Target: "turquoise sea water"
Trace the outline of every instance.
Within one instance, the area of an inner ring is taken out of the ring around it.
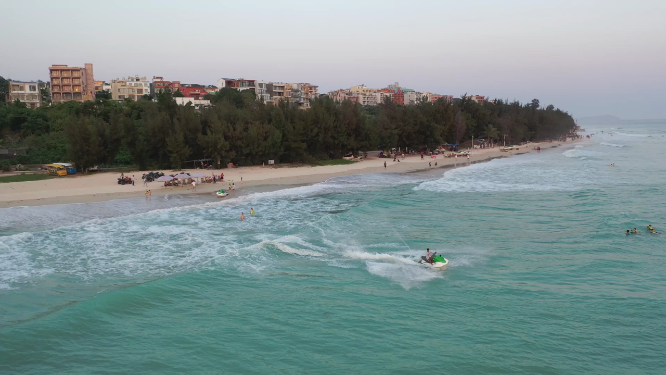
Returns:
[[[647,234],[648,223],[666,233],[666,123],[587,127],[594,134],[589,142],[453,169],[425,173],[349,176],[314,185],[269,192],[257,192],[221,202],[210,196],[181,196],[72,205],[0,209],[0,373],[65,373],[418,374],[422,373],[591,374],[663,373],[666,363],[666,235]],[[428,246],[451,261],[447,270],[437,272],[415,263]],[[238,220],[241,210],[248,214],[251,206],[258,212],[243,223]],[[625,237],[625,230],[636,227],[640,233]]]

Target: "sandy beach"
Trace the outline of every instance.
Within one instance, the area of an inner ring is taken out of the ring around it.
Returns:
[[[553,142],[531,143],[521,146],[516,150],[502,152],[498,147],[473,150],[469,158],[448,158],[438,154],[436,158],[425,157],[422,161],[420,155],[410,155],[396,163],[391,159],[373,157],[351,164],[331,166],[294,166],[290,165],[242,167],[232,169],[210,170],[184,170],[190,173],[204,173],[208,175],[224,173],[226,180],[222,183],[206,183],[198,185],[195,193],[191,185],[176,187],[164,187],[162,182],[152,182],[144,187],[141,178],[144,171],[129,172],[125,175],[136,177],[135,186],[116,184],[120,173],[115,172],[78,175],[39,181],[4,183],[0,184],[0,207],[28,206],[81,203],[140,197],[145,195],[146,190],[151,190],[153,196],[162,196],[166,194],[196,194],[212,193],[222,188],[227,188],[229,183],[235,183],[238,193],[245,187],[276,185],[306,185],[324,181],[333,177],[357,174],[374,173],[405,173],[432,169],[467,165],[467,164],[532,152],[536,152],[535,148],[539,146],[543,152],[554,147],[570,145],[576,141],[569,141],[565,143]],[[161,170],[166,174],[173,174],[172,170]]]

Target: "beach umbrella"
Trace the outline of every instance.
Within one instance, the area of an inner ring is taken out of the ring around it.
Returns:
[[[161,182],[165,182],[170,181],[176,178],[172,177],[173,176],[161,176],[163,177],[159,177],[156,181]]]
[[[202,173],[194,173],[190,175],[190,177],[197,178],[207,177],[206,176],[206,175]]]
[[[176,179],[184,179],[192,177],[190,175],[185,173],[182,173],[175,176]]]

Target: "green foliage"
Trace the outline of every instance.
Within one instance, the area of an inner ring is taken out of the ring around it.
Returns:
[[[0,176],[0,183],[20,182],[46,180],[54,177],[46,174],[26,174],[22,173],[17,175],[7,176]]]
[[[208,96],[215,105],[198,111],[190,105],[178,106],[169,90],[156,93],[156,101],[144,100],[119,102],[103,99],[81,103],[73,101],[46,106],[33,110],[11,103],[0,106],[0,134],[4,139],[4,147],[28,147],[28,154],[17,158],[17,162],[24,164],[42,164],[56,162],[74,162],[80,170],[96,165],[135,165],[141,168],[182,168],[189,160],[212,159],[214,164],[259,165],[267,161],[320,164],[317,160],[329,160],[333,163],[346,163],[340,160],[345,154],[396,147],[414,149],[433,148],[443,143],[463,143],[473,138],[485,138],[494,143],[506,138],[507,143],[558,138],[570,132],[576,126],[570,115],[550,105],[544,109],[537,105],[539,100],[524,104],[499,100],[481,105],[463,97],[451,103],[441,100],[434,103],[423,101],[411,106],[397,105],[388,99],[378,106],[365,108],[348,101],[339,104],[326,96],[310,100],[310,108],[304,110],[284,100],[273,106],[259,102],[251,90],[238,91],[232,88],[226,88]]]
[[[4,103],[8,99],[6,99],[9,92],[9,80],[6,79],[1,76],[0,77],[0,103]]]
[[[173,97],[184,97],[184,93],[183,95],[182,92],[178,89],[173,93]]]
[[[107,100],[112,100],[112,94],[110,91],[106,90],[102,90],[95,93],[95,99],[100,100],[102,99]]]
[[[11,171],[11,162],[7,159],[0,159],[0,170],[3,172],[7,172]]]

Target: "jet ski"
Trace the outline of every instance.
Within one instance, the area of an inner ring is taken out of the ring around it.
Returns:
[[[223,190],[218,190],[220,191],[216,192],[217,197],[224,197],[228,196],[228,193]]]
[[[418,262],[421,264],[434,268],[441,269],[445,268],[448,264],[448,260],[443,257],[440,255],[434,255],[432,258],[432,262],[428,261],[426,257],[427,256],[422,256],[420,261]]]

